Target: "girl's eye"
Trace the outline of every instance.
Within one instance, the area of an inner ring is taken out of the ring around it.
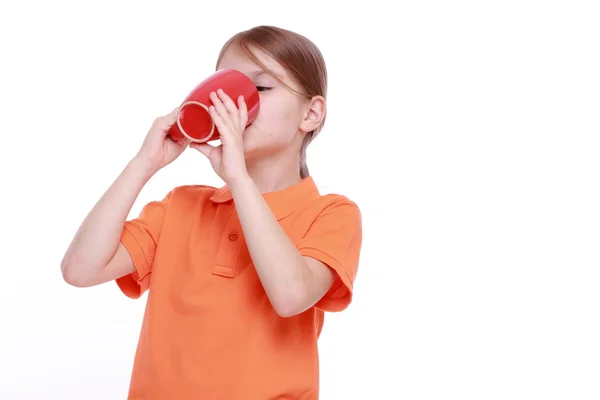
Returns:
[[[257,90],[260,92],[266,91],[271,89],[270,87],[260,86],[256,86]]]

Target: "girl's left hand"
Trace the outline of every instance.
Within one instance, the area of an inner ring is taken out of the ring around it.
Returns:
[[[209,160],[215,172],[228,184],[237,179],[247,177],[247,172],[244,154],[242,134],[245,130],[248,118],[246,103],[241,95],[238,99],[238,107],[228,95],[220,89],[210,94],[210,98],[213,104],[209,108],[209,113],[215,124],[215,128],[219,130],[221,145],[215,146],[205,143],[191,143],[189,146],[205,155]]]

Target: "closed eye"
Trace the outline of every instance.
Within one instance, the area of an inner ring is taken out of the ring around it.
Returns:
[[[271,89],[271,87],[260,86],[256,86],[257,90],[260,92],[266,91]]]

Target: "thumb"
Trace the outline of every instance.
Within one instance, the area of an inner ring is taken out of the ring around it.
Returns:
[[[191,140],[188,140],[190,139],[183,137],[185,138],[181,139],[176,142],[178,147],[181,151],[181,152],[185,151],[186,148],[190,146]]]
[[[178,108],[176,108],[168,114],[162,116],[156,119],[154,123],[154,126],[166,131],[174,124],[176,123],[177,119],[178,112]]]
[[[179,146],[185,147],[189,146],[192,142],[191,140],[186,137],[185,137],[176,142],[178,143]]]
[[[170,126],[176,123],[178,115],[179,109],[179,107],[177,107],[170,112],[170,113],[165,116],[166,122],[169,126]]]
[[[192,143],[188,146],[198,151],[208,158],[210,157],[210,155],[215,148],[216,150],[216,146],[211,145],[207,143]]]

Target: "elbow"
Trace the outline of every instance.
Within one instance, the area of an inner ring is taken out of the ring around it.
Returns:
[[[276,300],[271,302],[275,311],[280,317],[285,318],[289,318],[299,314],[305,311],[309,308],[306,303],[304,295],[302,291],[298,291],[294,292],[291,291],[278,297]]]
[[[74,269],[69,265],[63,263],[62,265],[61,263],[61,272],[63,280],[68,284],[75,287],[81,287],[81,283],[78,279],[76,275],[73,271]]]
[[[81,274],[77,271],[81,269],[76,265],[63,261],[61,264],[61,271],[62,277],[65,282],[71,286],[81,288],[89,286],[86,280],[82,278]]]

